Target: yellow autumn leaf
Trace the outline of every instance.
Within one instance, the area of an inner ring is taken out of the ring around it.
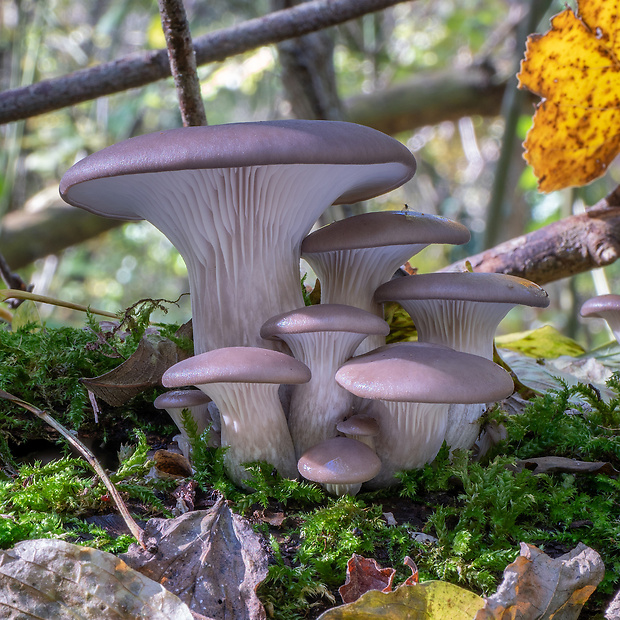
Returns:
[[[571,186],[582,186],[600,177],[620,150],[620,0],[579,0],[577,11],[566,9],[551,20],[551,30],[544,35],[534,34],[528,38],[525,57],[518,75],[520,88],[526,88],[543,98],[536,110],[533,124],[525,140],[525,158],[538,178],[540,191],[547,192]]]
[[[476,594],[447,582],[439,581],[429,581],[416,585],[399,587],[394,591],[385,593],[375,590],[368,591],[354,602],[333,608],[323,613],[318,620],[371,620],[379,617],[388,620],[471,620],[484,605],[486,601]]]

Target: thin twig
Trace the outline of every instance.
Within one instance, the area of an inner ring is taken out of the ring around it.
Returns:
[[[26,291],[11,289],[0,289],[0,299],[4,301],[8,299],[14,299],[29,300],[53,305],[70,309],[77,310],[116,319],[118,318],[116,314],[109,312],[92,308],[88,306],[60,300],[50,297],[36,294]]]
[[[186,14],[182,0],[159,0],[159,8],[163,30],[168,48],[168,55],[171,71],[175,84],[183,123],[184,127],[207,125],[207,120],[196,69],[196,57]]]
[[[63,426],[47,413],[33,405],[5,391],[0,389],[0,397],[10,401],[27,410],[34,414],[60,433],[73,447],[81,453],[95,472],[100,478],[108,490],[128,528],[132,534],[144,548],[143,537],[144,532],[132,517],[120,494],[101,466],[92,452]]]
[[[0,124],[27,118],[107,95],[143,86],[170,76],[170,68],[166,50],[159,50],[129,56],[53,79],[45,80],[29,86],[10,90],[0,93]],[[406,0],[312,0],[303,4],[247,21],[239,25],[219,30],[194,39],[197,66],[218,61],[267,45],[333,26],[401,3]]]

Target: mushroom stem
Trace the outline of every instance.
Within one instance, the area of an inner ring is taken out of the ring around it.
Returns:
[[[297,466],[292,441],[278,395],[278,385],[262,383],[217,383],[197,386],[203,391],[218,405],[221,417],[221,441],[223,447],[228,447],[224,460],[228,475],[238,484],[248,489],[246,482],[249,476],[243,464],[258,461],[266,461],[273,465],[283,477],[293,479],[298,477]]]
[[[289,412],[288,423],[295,448],[295,453],[298,458],[311,447],[329,438],[337,436],[336,425],[351,412],[354,396],[335,382],[335,374],[338,369],[352,354],[366,335],[346,332],[317,332],[303,335],[308,342],[304,342],[299,339],[282,336],[283,340],[289,345],[294,356],[305,363],[309,367],[312,374],[310,382],[294,386],[292,393]],[[320,356],[308,355],[309,351],[320,351],[324,354]]]
[[[380,400],[373,403],[372,412],[380,427],[380,432],[375,441],[375,450],[382,463],[381,470],[378,475],[366,484],[371,489],[376,489],[397,484],[396,472],[419,468],[434,460],[443,443],[447,427],[449,405],[436,403],[394,402]]]

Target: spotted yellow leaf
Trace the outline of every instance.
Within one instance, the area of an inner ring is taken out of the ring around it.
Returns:
[[[579,0],[577,10],[567,9],[553,18],[550,31],[543,35],[535,34],[528,38],[526,52],[518,77],[520,88],[527,88],[542,98],[536,109],[533,124],[525,139],[525,158],[532,167],[538,179],[540,191],[547,192],[572,186],[582,186],[600,177],[620,150],[620,0]]]

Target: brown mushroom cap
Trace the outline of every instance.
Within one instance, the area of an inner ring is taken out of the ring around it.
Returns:
[[[479,356],[461,352],[439,345],[417,342],[409,342],[387,345],[367,354],[349,360],[336,372],[336,381],[343,387],[357,396],[364,398],[401,402],[448,403],[472,403],[491,402],[505,398],[511,394],[514,388],[513,381],[505,370],[491,361]]]
[[[620,295],[614,294],[604,294],[589,299],[582,305],[580,313],[582,317],[587,318],[592,317],[606,319],[608,318],[607,314],[611,312],[617,312],[620,316]]]
[[[162,383],[165,387],[174,388],[192,385],[205,385],[211,383],[242,383],[298,384],[310,381],[311,373],[306,365],[290,356],[276,351],[252,347],[227,347],[206,352],[179,362],[166,371],[162,378]]]
[[[386,336],[389,332],[389,325],[380,317],[359,308],[342,304],[321,304],[300,308],[271,318],[263,324],[260,333],[261,337],[267,339],[273,339],[286,334],[296,334],[314,332],[347,332],[363,334],[374,334]]]
[[[406,147],[394,139],[376,130],[356,124],[336,121],[283,120],[180,128],[138,136],[110,146],[79,161],[65,173],[60,184],[60,194],[65,201],[100,215],[128,219],[141,219],[140,215],[132,211],[132,199],[129,195],[124,204],[112,203],[104,193],[95,196],[83,187],[91,181],[119,176],[156,173],[162,171],[172,171],[294,164],[327,164],[358,165],[391,164],[381,174],[358,180],[336,200],[335,204],[365,200],[397,188],[412,177],[416,168],[415,159]]]
[[[443,299],[517,304],[538,307],[548,307],[549,297],[545,290],[536,284],[526,279],[505,274],[478,272],[441,272],[402,277],[383,284],[376,290],[374,299],[377,303],[410,299]]]
[[[191,390],[173,390],[162,394],[157,397],[153,404],[158,409],[179,408],[188,408],[209,403],[211,399],[200,390],[193,389]]]
[[[386,211],[366,213],[334,222],[308,235],[302,243],[302,254],[308,254],[339,250],[350,250],[383,246],[439,243],[460,244],[468,243],[470,236],[469,230],[461,224],[438,216],[416,212],[402,211]]]
[[[344,437],[336,437],[325,440],[306,451],[298,461],[298,470],[304,478],[321,484],[334,485],[358,484],[368,481],[377,475],[381,467],[381,462],[373,450],[361,442]]]

